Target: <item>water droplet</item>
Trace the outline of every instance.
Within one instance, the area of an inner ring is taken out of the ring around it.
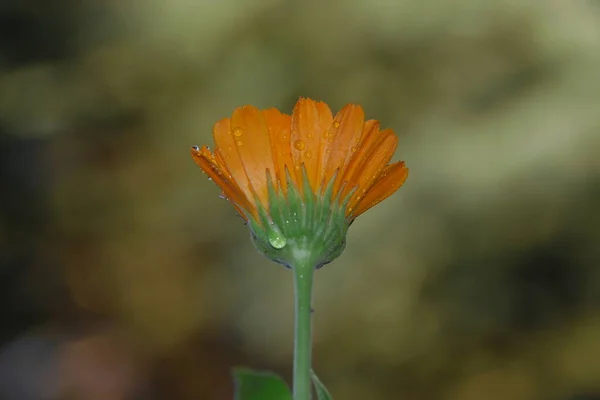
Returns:
[[[334,126],[335,128],[339,128],[340,127],[340,123],[336,121],[335,123],[334,121]]]
[[[351,150],[352,154],[353,153],[357,151],[357,147],[352,147]]]
[[[272,224],[269,230],[268,234],[268,238],[269,242],[273,248],[277,249],[281,249],[286,246],[287,240],[283,235],[279,229],[273,224]]]
[[[311,158],[312,155],[310,151],[306,151],[304,154],[304,157],[308,159]]]
[[[309,139],[311,139],[313,135],[310,133],[307,135],[308,140]]]
[[[297,150],[301,151],[304,150],[305,146],[305,143],[301,140],[297,140],[294,142],[294,146]]]
[[[199,151],[199,147],[197,145],[193,145],[195,146],[192,146],[192,149],[195,151]]]
[[[323,135],[323,137],[324,139],[328,139],[330,135],[329,131],[325,131]]]
[[[212,181],[212,178],[210,177],[207,178],[209,179],[207,180]]]
[[[329,143],[333,143],[334,139],[333,135],[332,137],[331,135],[328,140]]]
[[[243,135],[243,130],[240,128],[235,128],[233,132],[234,136],[239,137]]]
[[[241,140],[236,142],[237,146],[242,146],[243,144],[243,143]]]

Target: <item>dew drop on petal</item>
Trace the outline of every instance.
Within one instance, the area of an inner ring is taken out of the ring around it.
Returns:
[[[192,146],[192,149],[195,151],[199,151],[199,147],[197,145],[193,145],[195,146]]]
[[[294,146],[297,150],[301,151],[304,150],[305,146],[305,143],[301,140],[299,139],[294,142]]]
[[[240,140],[236,142],[237,146],[242,146],[243,144],[244,143]]]
[[[357,147],[352,147],[351,150],[352,154],[353,153],[357,151]]]
[[[239,137],[243,135],[243,130],[240,128],[235,128],[233,131],[234,136]]]
[[[312,155],[310,151],[306,151],[304,154],[304,157],[308,159],[311,158]]]
[[[334,121],[334,126],[335,128],[339,128],[340,127],[340,123],[336,121],[335,123]]]

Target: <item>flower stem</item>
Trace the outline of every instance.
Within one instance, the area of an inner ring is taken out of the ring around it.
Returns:
[[[294,275],[295,297],[295,329],[294,352],[293,391],[293,400],[311,400],[311,361],[312,341],[311,318],[312,310],[311,305],[313,278],[315,268],[313,264],[309,262],[300,262],[293,266]]]

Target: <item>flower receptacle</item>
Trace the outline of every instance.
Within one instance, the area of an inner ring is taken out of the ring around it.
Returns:
[[[259,219],[249,218],[248,223],[256,249],[271,260],[289,267],[299,264],[312,263],[317,269],[329,263],[341,255],[345,247],[347,231],[350,224],[345,212],[347,200],[332,197],[334,176],[323,191],[313,191],[306,178],[306,173],[303,168],[303,173],[305,177],[303,187],[298,189],[290,178],[287,183],[287,195],[277,189],[269,177],[269,205],[265,207],[259,207]]]

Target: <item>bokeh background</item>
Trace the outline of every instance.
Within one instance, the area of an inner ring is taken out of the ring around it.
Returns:
[[[406,161],[412,172],[400,192],[355,221],[344,255],[317,273],[315,301],[315,368],[336,399],[564,400],[600,399],[600,2],[591,0],[340,0],[336,1],[232,0],[3,0],[0,7],[0,398],[9,400],[98,399],[232,399],[231,368],[240,364],[278,372],[290,381],[292,341],[292,280],[289,271],[258,256],[239,217],[190,159],[189,146],[211,142],[211,125],[244,103],[290,111],[299,95],[326,101],[334,111],[353,101],[401,137],[397,157]]]

